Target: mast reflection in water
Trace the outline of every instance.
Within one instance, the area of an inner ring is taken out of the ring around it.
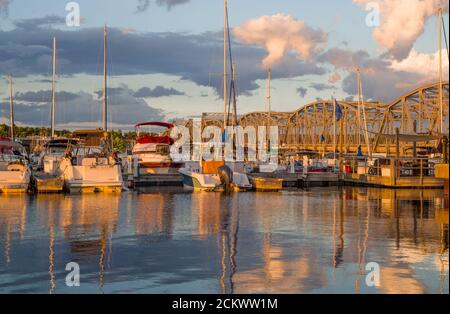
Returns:
[[[302,191],[275,193],[241,193],[228,195],[217,193],[186,193],[176,190],[160,192],[156,190],[143,193],[125,193],[121,195],[77,195],[0,196],[0,292],[65,293],[328,293],[448,293],[448,201],[440,190],[413,191],[355,188],[321,188]],[[370,262],[379,263],[381,272],[379,287],[368,287],[365,282],[366,272],[365,265]],[[80,263],[80,287],[67,287],[65,265],[70,262]]]

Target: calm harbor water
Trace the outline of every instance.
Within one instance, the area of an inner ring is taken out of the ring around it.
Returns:
[[[44,195],[0,196],[0,292],[7,293],[448,293],[448,204],[440,190],[418,191],[398,191],[363,188],[319,188],[307,190],[285,191],[281,193],[241,193],[229,195],[217,193],[187,193],[180,190],[149,190],[141,193],[129,192],[118,195]],[[69,287],[65,285],[66,265],[69,261],[80,264],[80,287]],[[380,285],[376,287],[367,287],[365,265],[371,262],[379,263],[381,272]]]

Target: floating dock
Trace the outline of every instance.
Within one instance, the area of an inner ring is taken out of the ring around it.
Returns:
[[[32,178],[32,189],[38,193],[59,193],[63,191],[64,183],[63,178],[44,173],[38,173],[33,173]]]
[[[331,172],[311,172],[307,173],[255,173],[249,174],[249,177],[258,178],[262,178],[281,179],[283,188],[296,188],[313,187],[317,187],[336,186],[340,184],[339,179],[339,174]]]
[[[176,187],[183,186],[182,175],[177,173],[173,173],[169,174],[150,174],[142,175],[142,174],[137,177],[128,178],[128,187],[152,187],[156,186],[163,187],[171,187],[169,186]]]

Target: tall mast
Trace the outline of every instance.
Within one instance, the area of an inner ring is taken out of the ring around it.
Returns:
[[[13,83],[12,79],[12,75],[10,73],[9,78],[9,83],[10,101],[10,136],[12,141],[16,140],[15,139],[14,128],[14,119],[13,100],[13,86],[12,88]]]
[[[371,152],[369,139],[368,132],[367,122],[363,94],[362,87],[362,83],[360,70],[358,67],[357,71],[358,75],[358,90],[359,98],[358,107],[360,107],[358,110],[358,115],[360,114],[360,110],[362,111],[364,127],[364,134],[365,140],[367,147],[367,153],[371,158]],[[358,121],[360,121],[360,117],[358,117]],[[358,137],[360,136],[358,133]]]
[[[333,95],[332,99],[333,101],[333,145],[334,155],[334,159],[336,159],[336,108],[336,100]]]
[[[227,18],[227,0],[224,0],[224,21],[223,42],[223,89],[224,107],[223,122],[223,126],[224,130],[225,130],[227,122],[227,25],[228,27]]]
[[[106,131],[108,130],[107,117],[107,27],[105,24],[104,29],[104,70],[103,77],[104,75],[103,88],[103,130]]]
[[[444,133],[444,129],[443,98],[443,85],[442,80],[443,82],[442,63],[442,30],[443,26],[442,21],[442,8],[439,8],[438,12],[438,16],[439,22],[438,21],[439,33],[438,31],[439,42],[438,46],[439,52],[439,94],[440,116],[440,133],[442,134]]]
[[[55,96],[56,84],[55,80],[56,76],[56,35],[54,32],[53,39],[53,62],[52,83],[52,97],[51,118],[51,137],[53,138],[55,135]]]
[[[237,122],[236,119],[237,114],[236,109],[236,98],[234,93],[235,93],[234,87],[235,81],[235,66],[233,62],[232,67],[232,78],[233,94],[232,98],[233,102],[232,111],[232,126],[235,126]]]
[[[268,84],[267,88],[268,88],[267,94],[268,104],[267,121],[267,125],[268,131],[267,129],[268,133],[270,128],[271,112],[271,68],[269,64],[268,69]]]

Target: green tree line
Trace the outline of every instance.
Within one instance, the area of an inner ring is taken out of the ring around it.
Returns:
[[[126,152],[127,149],[131,149],[130,145],[136,138],[136,134],[134,131],[130,132],[124,132],[120,130],[114,130],[108,132],[112,140],[113,148],[120,152]],[[14,126],[14,131],[15,137],[19,139],[34,136],[50,137],[51,133],[51,129],[42,127],[20,127],[22,126]],[[0,137],[10,137],[10,129],[9,125],[4,124],[0,124]],[[56,130],[55,132],[57,137],[71,137],[72,132],[68,130]]]

